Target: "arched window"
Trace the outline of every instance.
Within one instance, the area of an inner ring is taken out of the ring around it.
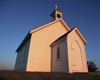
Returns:
[[[57,14],[57,17],[60,18],[61,18],[60,14]]]
[[[60,48],[58,46],[57,51],[57,59],[61,58],[60,57]]]

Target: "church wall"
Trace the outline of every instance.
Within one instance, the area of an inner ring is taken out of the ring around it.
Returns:
[[[50,72],[51,66],[51,49],[50,44],[54,41],[59,37],[68,31],[62,26],[64,25],[60,24],[62,23],[58,21],[58,22],[55,23],[50,25],[47,27],[34,33],[32,33],[30,45],[28,60],[27,69],[26,71],[37,71]]]
[[[67,44],[66,37],[65,39],[53,45],[52,50],[52,63],[51,61],[52,65],[52,70],[51,68],[52,72],[67,72],[67,74],[69,70],[68,69],[68,55],[67,48]],[[60,54],[60,59],[57,60],[57,49],[59,46]]]
[[[26,64],[27,64],[28,52],[29,52],[29,44],[30,44],[30,39],[24,44],[24,46],[19,50],[19,53],[17,53],[17,59],[16,59],[15,69],[14,69],[15,71],[26,71]],[[25,55],[25,59],[23,59],[24,58],[25,45],[27,45],[27,48],[26,48],[26,55]],[[21,54],[21,60],[20,60],[20,54]],[[19,62],[21,62],[19,63]],[[20,60],[20,61],[19,61]]]
[[[84,44],[80,37],[78,35],[75,30],[73,31],[69,34],[67,38],[68,48],[68,55],[69,67],[69,71],[70,73],[75,72],[88,72],[87,67],[87,62],[86,57]]]

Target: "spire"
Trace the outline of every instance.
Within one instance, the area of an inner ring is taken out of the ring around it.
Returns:
[[[57,9],[57,5],[55,5],[55,9],[50,15],[53,21],[54,20],[55,20],[59,18],[62,18],[63,12],[61,12],[61,11]]]

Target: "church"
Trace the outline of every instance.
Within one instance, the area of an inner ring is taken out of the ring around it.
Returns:
[[[84,45],[88,43],[81,33],[77,27],[75,27],[72,29],[69,28],[69,27],[63,19],[62,17],[63,13],[63,12],[57,9],[57,5],[56,4],[55,9],[50,15],[52,19],[51,22],[50,22],[46,24],[31,30],[28,33],[23,40],[19,46],[16,50],[17,54],[15,65],[14,71],[22,71],[39,72],[65,72],[69,73],[80,72],[88,72],[86,56],[85,49]]]

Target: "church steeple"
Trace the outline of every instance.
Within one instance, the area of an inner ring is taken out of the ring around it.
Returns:
[[[55,9],[50,15],[53,21],[54,20],[55,20],[59,18],[62,18],[63,12],[61,12],[61,11],[57,9],[57,5],[55,5]]]

